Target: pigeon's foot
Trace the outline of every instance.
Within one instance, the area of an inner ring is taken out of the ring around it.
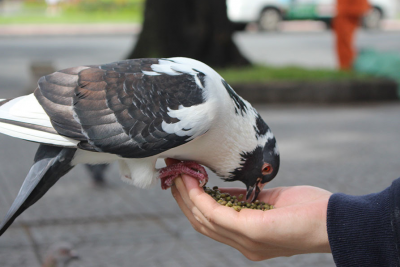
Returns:
[[[206,171],[204,167],[193,161],[184,161],[162,168],[160,171],[161,187],[165,190],[169,188],[173,185],[173,181],[182,174],[186,174],[198,179],[201,187],[203,187],[208,181],[208,176]]]

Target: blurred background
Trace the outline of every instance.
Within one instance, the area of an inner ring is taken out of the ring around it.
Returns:
[[[32,92],[39,77],[67,67],[105,63],[131,58],[184,56],[198,59],[216,68],[238,93],[255,105],[276,136],[281,153],[281,168],[277,178],[270,183],[270,187],[301,185],[305,184],[354,195],[366,194],[382,190],[399,177],[400,125],[400,0],[370,0],[368,9],[359,13],[351,36],[341,36],[338,17],[346,17],[349,13],[339,11],[336,0],[75,0],[0,0],[0,98],[11,98]],[[138,189],[120,181],[117,166],[112,165],[106,168],[91,170],[79,165],[56,184],[41,200],[22,215],[0,239],[0,266],[47,266],[50,261],[64,262],[59,252],[72,251],[79,254],[79,259],[73,259],[68,266],[208,266],[335,266],[330,254],[303,255],[260,262],[251,262],[234,249],[204,237],[193,230],[168,191],[162,191],[158,186],[149,190]],[[5,215],[32,163],[38,145],[0,135],[0,217]],[[348,65],[341,65],[337,38],[344,38],[353,52],[344,57]],[[211,174],[210,185],[227,186]],[[228,186],[244,187],[239,182]]]

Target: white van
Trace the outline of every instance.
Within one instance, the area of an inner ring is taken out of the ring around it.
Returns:
[[[335,8],[336,0],[291,0],[291,3],[288,14],[287,19],[308,19],[321,20],[327,22],[328,25],[330,25],[332,19],[335,15]],[[398,11],[398,0],[368,0],[372,8],[366,15],[363,20],[363,26],[368,29],[379,29],[382,19],[387,19],[396,18]],[[306,6],[314,6],[314,13],[309,17],[301,17],[301,11]],[[300,15],[300,17],[296,17],[296,13]]]
[[[227,0],[227,4],[228,16],[233,23],[244,25],[251,22],[257,23],[260,30],[269,31],[278,30],[278,25],[281,20],[318,20],[325,21],[329,26],[335,14],[335,6],[336,0]],[[375,29],[379,28],[382,19],[395,18],[399,11],[398,0],[369,0],[372,7],[371,11],[366,15],[363,21],[364,28]]]
[[[242,25],[252,22],[256,22],[259,26],[260,30],[269,31],[274,31],[278,29],[279,22],[285,17],[285,13],[288,7],[289,1],[277,0],[227,0],[227,11],[229,19],[233,22],[240,27]]]

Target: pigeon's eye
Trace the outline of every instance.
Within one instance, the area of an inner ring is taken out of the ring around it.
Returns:
[[[268,163],[264,163],[262,169],[262,175],[267,175],[271,173],[272,173],[273,169],[271,165]]]

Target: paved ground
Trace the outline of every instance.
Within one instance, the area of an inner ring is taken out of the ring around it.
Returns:
[[[182,215],[169,192],[163,191],[157,187],[150,190],[143,190],[127,185],[120,181],[115,165],[108,173],[109,186],[103,189],[94,188],[84,169],[80,166],[75,169],[50,190],[46,196],[24,214],[0,239],[0,261],[2,267],[17,266],[39,266],[40,256],[49,245],[60,240],[71,241],[82,256],[82,260],[71,266],[260,266],[334,266],[330,254],[306,255],[276,259],[259,263],[250,262],[233,249],[197,234]],[[399,158],[400,144],[398,137],[400,104],[382,105],[334,106],[309,107],[305,106],[293,107],[288,106],[258,107],[262,115],[272,128],[278,139],[282,157],[281,171],[277,178],[271,182],[270,187],[308,184],[321,187],[334,192],[343,192],[356,195],[369,193],[384,189],[394,179],[400,176]],[[0,214],[5,214],[18,190],[31,164],[36,145],[0,135],[1,150],[5,152],[0,154]],[[212,184],[223,184],[212,177]]]
[[[107,173],[109,184],[105,189],[94,188],[84,169],[78,166],[49,191],[47,195],[18,219],[15,225],[0,238],[0,263],[2,267],[19,266],[39,267],[42,255],[49,245],[60,240],[70,241],[82,256],[81,261],[73,263],[72,267],[102,266],[107,267],[112,266],[210,266],[335,266],[329,254],[307,255],[277,259],[259,263],[251,263],[235,250],[198,234],[191,228],[168,192],[162,191],[157,187],[150,190],[143,190],[121,183],[115,165]],[[400,175],[399,158],[400,145],[398,137],[400,104],[352,106],[260,106],[259,110],[277,136],[282,156],[282,167],[279,175],[270,185],[271,187],[307,184],[318,186],[334,192],[343,192],[351,194],[364,194],[381,190]],[[36,60],[50,60],[59,68],[89,63],[94,64],[121,59],[136,39],[126,35],[108,36],[52,37],[9,37],[0,39],[0,80],[1,98],[19,96],[32,86],[29,82],[29,64]],[[0,135],[1,152],[0,157],[0,217],[5,214],[12,202],[31,164],[36,147],[34,144]],[[276,35],[267,37],[257,34],[247,34],[252,41],[245,38],[238,41],[249,45],[263,42],[266,49],[279,49],[279,43],[285,43]],[[305,35],[293,34],[293,46]],[[395,46],[397,39],[393,36],[393,41],[385,44]],[[212,179],[212,183],[220,185],[219,181]],[[304,48],[310,43],[300,42]],[[269,40],[278,40],[269,46]],[[320,57],[318,62],[324,62],[324,57]],[[324,39],[328,33],[322,33]]]

